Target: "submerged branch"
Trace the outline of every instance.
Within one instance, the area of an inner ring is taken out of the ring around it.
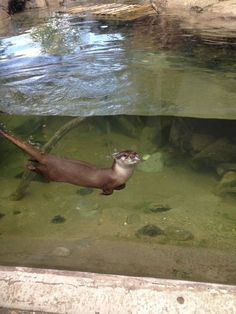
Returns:
[[[68,132],[79,124],[86,118],[82,117],[78,117],[71,120],[60,128],[43,147],[41,151],[45,153],[49,153],[55,146],[61,138],[67,134]],[[16,201],[21,199],[25,196],[27,188],[34,177],[35,174],[30,171],[30,170],[26,169],[23,174],[21,181],[15,192],[14,192],[10,195],[11,199]]]

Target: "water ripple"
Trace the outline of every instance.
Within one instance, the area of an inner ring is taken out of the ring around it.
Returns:
[[[227,46],[219,47],[206,46],[179,29],[176,22],[168,24],[164,34],[158,25],[152,25],[151,31],[146,24],[139,23],[128,25],[107,23],[94,20],[73,18],[67,15],[55,15],[48,18],[46,23],[36,23],[22,33],[0,39],[0,110],[10,113],[22,114],[59,115],[100,115],[129,113],[130,114],[167,114],[210,117],[236,117],[235,98],[233,91],[235,65],[232,51]]]

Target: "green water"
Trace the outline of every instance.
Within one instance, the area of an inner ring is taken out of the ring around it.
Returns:
[[[12,144],[0,138],[0,165],[1,169],[0,188],[0,213],[5,215],[0,220],[0,264],[70,269],[86,271],[195,280],[230,283],[236,283],[235,259],[236,255],[236,200],[233,194],[218,195],[214,192],[219,180],[213,168],[193,169],[190,155],[175,147],[169,141],[169,128],[173,122],[173,118],[150,118],[134,116],[126,117],[87,117],[79,126],[72,130],[57,144],[51,153],[71,158],[85,160],[98,165],[111,165],[111,155],[115,150],[132,149],[139,152],[144,158],[157,152],[162,152],[165,161],[162,168],[157,167],[157,171],[147,172],[138,167],[124,190],[116,191],[110,196],[101,196],[99,190],[84,190],[79,187],[64,183],[44,182],[39,178],[32,181],[25,196],[20,201],[14,201],[9,198],[20,183],[20,175],[24,169],[28,158]],[[71,119],[67,117],[15,117],[2,115],[1,119],[16,135],[42,146],[60,127]],[[136,232],[146,225],[155,225],[165,232],[157,236],[141,235]],[[201,125],[201,121],[196,119],[195,124]],[[58,216],[65,218],[58,223]]]

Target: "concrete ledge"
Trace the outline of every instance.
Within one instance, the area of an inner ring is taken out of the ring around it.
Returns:
[[[232,286],[213,284],[171,280],[148,278],[144,278],[88,273],[17,267],[0,267],[0,309],[19,309],[19,311],[36,311],[54,313],[93,314],[100,313],[102,314],[113,313],[117,314],[134,313],[150,314],[155,313],[215,313],[235,313],[236,305],[236,287]]]

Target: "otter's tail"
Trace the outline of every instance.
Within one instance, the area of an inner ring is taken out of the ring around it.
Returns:
[[[18,147],[34,158],[36,160],[40,162],[43,158],[43,153],[29,144],[26,143],[12,135],[7,132],[1,128],[0,129],[0,135],[1,135],[10,141]]]

